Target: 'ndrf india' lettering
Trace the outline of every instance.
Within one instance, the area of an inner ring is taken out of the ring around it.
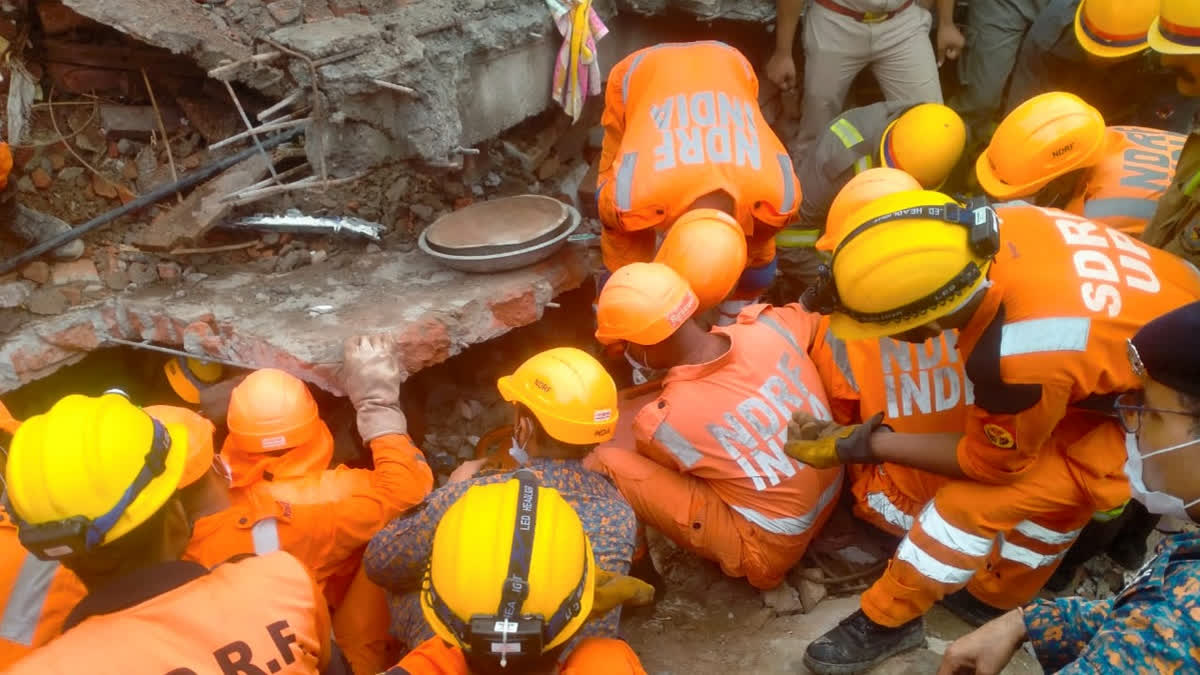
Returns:
[[[761,151],[752,102],[729,96],[726,92],[705,91],[691,94],[679,94],[668,98],[650,107],[650,114],[661,137],[661,143],[654,149],[655,171],[673,169],[678,165],[717,164],[732,163],[739,167],[748,165],[756,170],[761,168]]]
[[[973,385],[960,366],[956,346],[956,333],[949,331],[920,345],[915,345],[886,338],[879,339],[888,418],[906,417],[916,414],[938,413],[974,403]],[[917,365],[914,369],[914,354]]]

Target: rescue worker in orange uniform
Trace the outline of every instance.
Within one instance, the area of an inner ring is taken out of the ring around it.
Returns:
[[[1170,184],[1186,137],[1180,134],[1140,127],[1106,127],[1100,112],[1073,94],[1053,91],[1027,100],[1002,121],[985,152],[978,159],[975,172],[981,187],[995,200],[1027,199],[1035,205],[1060,208],[1139,238],[1155,212],[1156,204]]]
[[[967,408],[965,433],[888,433],[879,414],[859,425],[844,427],[800,415],[794,416],[786,452],[812,466],[894,463],[951,477],[919,515],[882,578],[862,595],[861,609],[809,646],[804,661],[816,673],[861,672],[891,655],[922,643],[922,615],[935,602],[973,581],[992,553],[1029,569],[1014,579],[989,574],[975,579],[969,594],[996,610],[1012,609],[1039,589],[1093,512],[1116,508],[1129,498],[1123,435],[1112,414],[1112,397],[1140,385],[1124,361],[1126,340],[1149,319],[1200,297],[1200,275],[1182,260],[1142,244],[1120,232],[1064,212],[1022,205],[967,210],[939,192],[901,192],[873,201],[850,216],[823,281],[806,299],[808,306],[829,314],[832,333],[846,342],[887,336],[917,343],[957,328],[956,348],[973,385],[974,404]]]
[[[554,489],[541,486],[532,470],[519,470],[507,482],[472,486],[444,514],[437,525],[429,564],[424,576],[421,610],[437,635],[418,646],[384,675],[463,675],[501,672],[578,675],[644,675],[645,671],[629,645],[620,639],[590,637],[581,642],[558,664],[563,648],[590,617],[605,615],[620,603],[645,604],[653,600],[653,588],[632,577],[613,575],[598,567],[578,513]]]
[[[176,493],[188,457],[188,436],[183,426],[161,423],[117,393],[94,398],[72,395],[57,402],[47,413],[27,419],[16,432],[6,466],[6,498],[22,544],[42,560],[56,560],[79,576],[89,592],[68,615],[61,637],[29,654],[6,672],[21,675],[92,673],[103,675],[221,672],[336,673],[346,672],[330,638],[330,621],[323,597],[302,563],[284,551],[225,563],[211,570],[180,558],[191,534],[190,519]]]
[[[375,470],[341,470],[359,478],[354,491],[332,501],[292,502],[275,495],[273,483],[261,482],[239,489],[232,488],[222,463],[212,463],[211,423],[183,408],[149,407],[151,415],[164,415],[188,424],[207,447],[207,457],[197,451],[196,466],[204,470],[194,478],[185,475],[181,496],[194,520],[194,533],[184,557],[210,567],[239,554],[263,554],[285,549],[310,567],[333,612],[335,635],[356,673],[375,673],[389,665],[388,612],[386,594],[359,571],[364,546],[382,526],[411,506],[419,503],[432,488],[432,473],[406,432],[406,420],[399,406],[400,371],[383,336],[348,339],[344,347],[343,386],[357,409],[359,434],[370,444],[375,461]]]
[[[806,354],[816,331],[817,317],[794,305],[776,308],[758,304],[743,311],[735,325],[708,330],[693,317],[700,302],[685,280],[671,268],[659,263],[634,263],[615,271],[598,299],[596,338],[603,344],[625,342],[627,355],[649,368],[666,369],[661,395],[641,409],[632,422],[635,448],[605,445],[592,452],[585,465],[609,476],[643,520],[683,547],[717,563],[728,576],[743,577],[761,591],[776,588],[805,552],[810,541],[835,508],[842,483],[841,469],[813,470],[782,454],[787,419],[798,409],[828,419],[828,410],[818,373]]]
[[[16,524],[4,509],[0,508],[0,608],[0,669],[5,669],[37,647],[47,643],[60,634],[67,615],[87,592],[76,575],[55,561],[43,561],[23,547],[19,540]],[[13,435],[20,424],[0,401],[0,431]]]
[[[718,41],[661,44],[637,51],[618,63],[609,75],[602,121],[605,131],[599,168],[597,200],[603,229],[601,239],[604,264],[609,273],[629,263],[652,261],[658,237],[693,209],[716,208],[734,217],[747,239],[748,260],[735,295],[721,309],[731,322],[739,309],[769,286],[775,277],[775,235],[796,213],[802,194],[786,149],[770,128],[758,107],[758,80],[749,62],[739,51]]]

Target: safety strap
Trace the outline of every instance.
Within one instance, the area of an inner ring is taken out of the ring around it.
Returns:
[[[497,614],[504,619],[509,619],[519,614],[529,593],[529,584],[528,580],[533,550],[538,500],[538,484],[533,474],[525,470],[520,470],[515,475],[519,483],[519,489],[517,515],[513,530],[508,571]]]
[[[112,529],[128,507],[152,480],[164,472],[166,459],[171,445],[171,439],[165,428],[158,420],[151,418],[154,431],[152,446],[146,455],[144,463],[137,475],[118,501],[108,512],[93,520],[87,531],[86,544],[89,550],[100,544],[106,534]]]

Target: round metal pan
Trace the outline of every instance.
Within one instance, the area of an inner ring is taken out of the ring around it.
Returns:
[[[578,210],[564,205],[568,212],[567,226],[559,229],[559,233],[551,239],[517,250],[469,256],[447,254],[430,247],[425,230],[419,237],[418,244],[421,250],[450,268],[470,273],[491,273],[507,271],[527,266],[541,261],[553,254],[566,244],[568,238],[579,226],[582,220]]]
[[[454,256],[481,256],[523,250],[555,238],[568,223],[567,205],[555,199],[539,195],[521,195],[473,204],[440,217],[425,230],[424,235],[431,249]]]

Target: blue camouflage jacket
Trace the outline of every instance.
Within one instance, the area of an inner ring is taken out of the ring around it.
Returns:
[[[1046,671],[1070,674],[1093,673],[1131,675],[1200,672],[1200,531],[1172,535],[1160,543],[1155,555],[1113,599],[1092,601],[1079,598],[1064,598],[1053,601],[1038,601],[1025,608],[1025,621],[1029,638],[1039,660]]]

